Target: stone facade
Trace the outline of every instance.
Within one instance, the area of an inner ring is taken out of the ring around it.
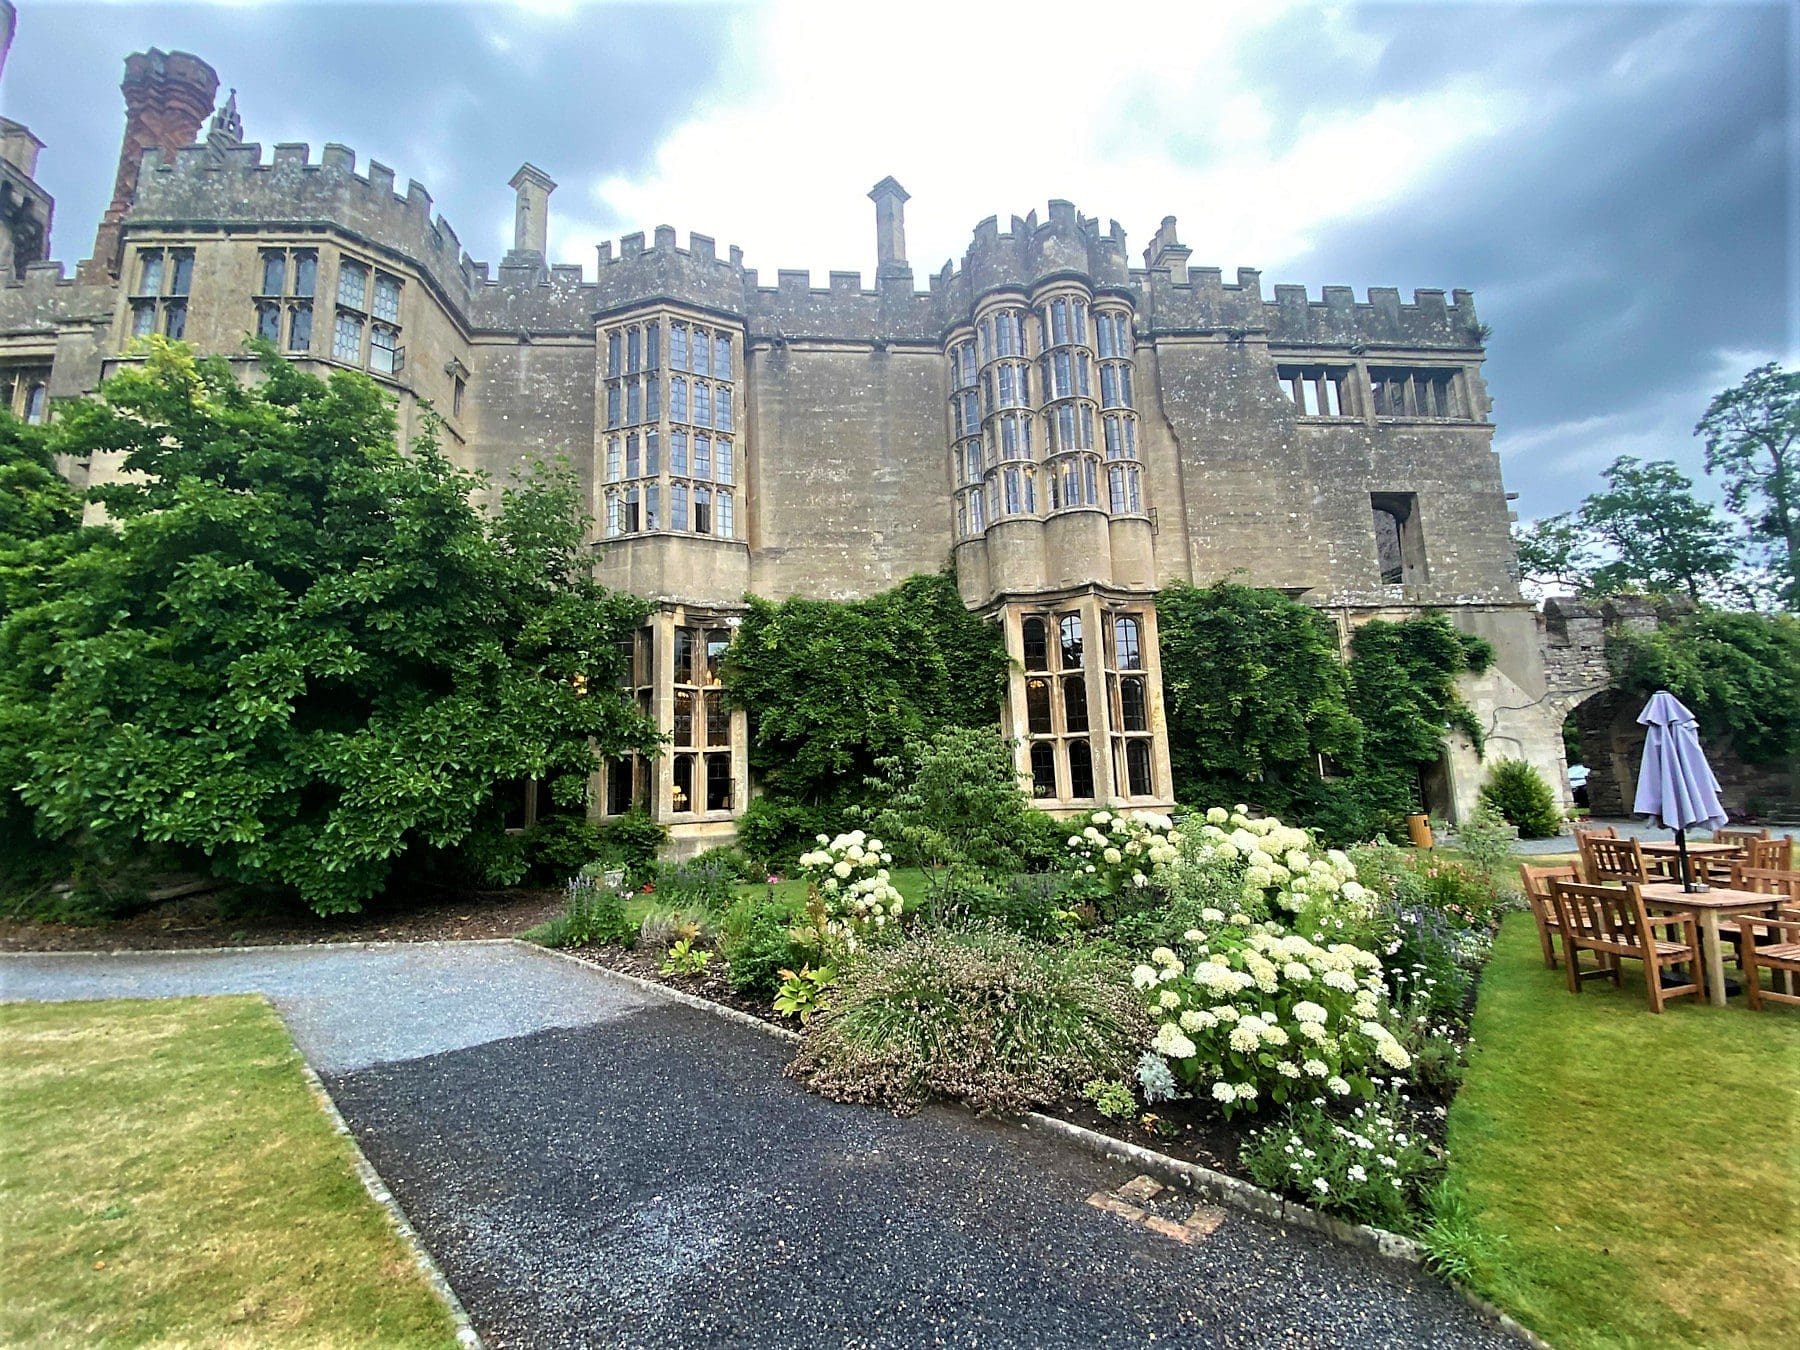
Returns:
[[[878,269],[871,285],[855,272],[762,274],[709,237],[665,228],[599,245],[594,269],[548,264],[544,252],[554,181],[529,163],[515,177],[517,237],[498,268],[472,260],[423,187],[340,146],[239,144],[234,104],[202,144],[193,141],[218,80],[196,57],[152,52],[129,60],[119,194],[75,278],[37,264],[0,289],[0,368],[45,374],[52,398],[86,392],[131,355],[133,334],[164,331],[228,356],[259,330],[307,367],[367,369],[396,398],[408,436],[434,411],[449,455],[499,482],[532,456],[569,455],[591,502],[597,575],[658,604],[644,643],[639,696],[677,743],[655,763],[603,776],[596,810],[644,800],[690,844],[727,837],[750,792],[741,715],[710,716],[710,668],[691,654],[733,625],[746,593],[854,598],[950,565],[968,606],[1001,622],[1017,666],[1005,721],[1021,768],[1049,808],[1173,801],[1157,656],[1154,592],[1167,582],[1233,579],[1285,589],[1330,613],[1346,637],[1358,622],[1437,609],[1496,643],[1501,661],[1468,692],[1497,742],[1563,778],[1558,718],[1550,716],[1538,616],[1519,593],[1482,363],[1484,335],[1470,293],[1265,289],[1258,272],[1191,267],[1171,216],[1134,266],[1122,230],[1053,200],[1045,213],[979,223],[966,253],[918,286],[905,254],[904,189],[890,178],[874,188]],[[1431,791],[1433,809],[1454,815],[1472,801],[1481,771],[1471,755],[1451,754]],[[68,465],[78,481],[104,482],[116,464]]]

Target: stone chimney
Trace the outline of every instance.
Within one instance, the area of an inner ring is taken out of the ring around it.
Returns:
[[[512,249],[513,253],[534,253],[542,257],[547,253],[548,199],[557,184],[540,169],[529,163],[524,163],[508,183],[516,192],[515,235]]]
[[[910,274],[911,270],[907,260],[904,230],[904,205],[910,196],[891,175],[878,182],[868,195],[876,204],[878,262],[877,277],[890,274]]]
[[[153,149],[168,154],[192,144],[213,108],[219,79],[212,67],[196,56],[182,52],[165,53],[155,48],[128,56],[121,90],[125,98],[127,115],[112,199],[97,231],[93,256],[80,266],[81,279],[95,281],[117,277],[120,259],[122,224],[136,197],[141,160],[145,152]]]
[[[1145,252],[1146,267],[1152,269],[1169,268],[1173,283],[1185,285],[1188,281],[1188,259],[1192,250],[1178,241],[1176,230],[1176,216],[1167,216],[1162,219],[1159,229]]]

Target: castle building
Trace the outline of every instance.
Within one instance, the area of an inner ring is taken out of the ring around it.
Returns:
[[[1286,590],[1329,614],[1345,639],[1358,622],[1434,609],[1496,644],[1499,662],[1464,688],[1494,751],[1531,759],[1562,783],[1561,710],[1547,702],[1538,617],[1520,594],[1482,364],[1485,332],[1466,291],[1323,288],[1323,294],[1191,264],[1169,216],[1134,266],[1122,229],[1053,199],[1045,213],[979,222],[965,254],[919,284],[905,251],[905,190],[890,177],[875,185],[875,276],[780,270],[771,284],[734,249],[666,227],[599,244],[593,272],[545,258],[552,178],[529,162],[517,171],[514,244],[495,268],[471,259],[425,189],[340,146],[244,144],[234,97],[211,118],[220,82],[198,57],[150,50],[126,61],[126,123],[113,200],[76,272],[33,258],[29,232],[7,238],[19,268],[0,285],[0,393],[21,416],[40,419],[133,360],[132,339],[159,332],[241,361],[253,333],[313,370],[362,369],[394,397],[408,438],[435,412],[446,453],[500,483],[531,457],[569,456],[588,494],[596,575],[656,605],[637,643],[631,684],[671,744],[662,756],[613,764],[596,788],[597,812],[647,806],[688,850],[728,839],[751,794],[744,714],[723,699],[718,664],[747,595],[855,598],[951,566],[966,604],[1001,625],[1014,666],[1003,724],[1034,793],[1048,809],[1173,802],[1154,597],[1167,582],[1230,579]],[[1471,805],[1482,773],[1472,748],[1456,742],[1426,795],[1450,816]],[[119,467],[101,460],[65,466],[76,482],[105,482]]]

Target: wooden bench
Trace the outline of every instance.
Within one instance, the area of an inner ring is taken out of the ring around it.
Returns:
[[[1661,1014],[1668,999],[1691,995],[1704,999],[1705,990],[1697,923],[1692,913],[1653,917],[1647,912],[1639,883],[1629,882],[1623,889],[1557,880],[1551,882],[1560,915],[1569,990],[1577,995],[1584,980],[1607,977],[1617,986],[1622,986],[1621,959],[1642,961],[1651,1011]],[[1684,965],[1691,971],[1689,983],[1664,986],[1662,971]],[[1598,965],[1591,969],[1581,968],[1581,951],[1593,952]],[[1657,929],[1676,931],[1683,940],[1671,941],[1656,937]]]

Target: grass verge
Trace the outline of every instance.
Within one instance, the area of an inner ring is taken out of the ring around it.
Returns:
[[[1800,1316],[1800,1009],[1778,1008],[1752,1014],[1739,998],[1722,1010],[1681,1000],[1660,1017],[1649,1013],[1637,965],[1628,962],[1623,990],[1590,982],[1579,997],[1568,994],[1562,972],[1544,969],[1530,915],[1508,916],[1481,987],[1468,1077],[1449,1115],[1450,1193],[1473,1227],[1467,1282],[1559,1347],[1755,1347],[1789,1345]]]
[[[259,998],[231,998],[0,1005],[0,1214],[0,1345],[174,1345],[455,1346],[453,1321],[356,1175],[346,1141],[333,1130],[302,1075],[299,1055],[273,1010]]]

